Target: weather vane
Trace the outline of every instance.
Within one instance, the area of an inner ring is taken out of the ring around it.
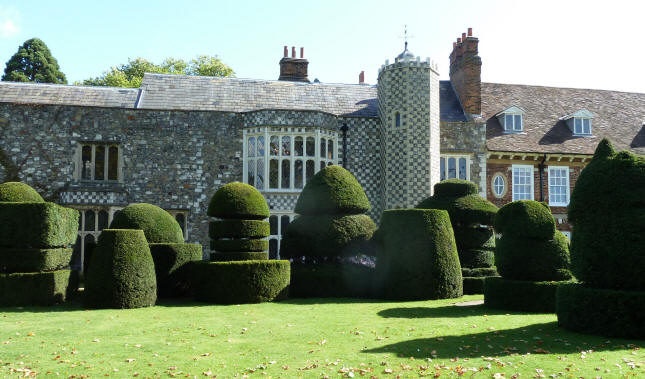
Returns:
[[[404,35],[401,37],[399,37],[404,39],[404,47],[405,47],[404,51],[407,50],[408,43],[408,39],[413,37],[412,35],[408,35],[408,32],[407,25],[408,24],[404,25]]]

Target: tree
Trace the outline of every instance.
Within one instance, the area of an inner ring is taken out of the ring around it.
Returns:
[[[19,47],[17,52],[7,62],[2,81],[49,83],[67,84],[67,80],[63,72],[61,72],[57,61],[51,54],[50,50],[43,41],[37,38],[33,38],[26,41]]]
[[[115,67],[111,67],[109,71],[105,72],[100,76],[75,83],[84,85],[97,86],[128,87],[136,88],[140,87],[144,73],[155,73],[185,75],[217,76],[228,77],[233,77],[234,73],[233,69],[225,64],[218,58],[213,56],[201,55],[187,62],[181,59],[173,58],[167,58],[160,64],[156,64],[143,58],[128,59],[128,63]]]

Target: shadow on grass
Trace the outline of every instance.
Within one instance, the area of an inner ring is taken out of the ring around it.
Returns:
[[[475,305],[465,306],[449,305],[438,307],[426,307],[394,308],[387,309],[377,312],[379,316],[386,318],[452,318],[491,315],[520,314],[525,313],[486,308],[484,305]]]
[[[556,322],[550,322],[524,326],[519,328],[462,335],[448,335],[440,337],[414,339],[387,345],[378,348],[362,351],[368,353],[393,353],[400,357],[412,357],[416,359],[435,358],[446,359],[458,357],[463,358],[472,358],[484,356],[505,356],[519,354],[563,354],[576,353],[583,350],[608,351],[626,349],[630,343],[641,347],[645,345],[644,341],[633,341],[618,339],[608,339],[604,337],[586,335],[570,332],[558,327]]]
[[[37,313],[60,312],[93,311],[94,310],[121,310],[123,309],[111,308],[93,308],[85,307],[81,300],[72,300],[64,303],[48,306],[28,306],[0,307],[0,314],[7,313]],[[205,302],[199,302],[192,299],[184,298],[163,298],[157,300],[155,307],[191,307],[212,306],[217,304],[213,304]]]
[[[278,302],[285,304],[301,305],[324,304],[342,304],[365,303],[388,303],[392,301],[388,301],[379,299],[353,298],[325,298],[318,297],[314,298],[291,298]]]

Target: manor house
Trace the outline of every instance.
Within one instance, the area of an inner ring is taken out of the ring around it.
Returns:
[[[278,80],[266,80],[145,74],[140,89],[0,82],[0,181],[22,180],[35,188],[48,199],[82,211],[77,248],[81,258],[86,245],[93,244],[100,231],[108,226],[115,212],[130,203],[146,202],[161,206],[177,218],[188,240],[208,246],[206,209],[211,195],[224,183],[243,180],[263,192],[271,211],[270,257],[278,257],[281,232],[293,218],[296,199],[309,178],[326,165],[341,164],[355,174],[372,204],[371,216],[378,222],[383,209],[413,206],[432,193],[433,184],[447,178],[461,178],[477,183],[482,195],[499,206],[516,199],[544,200],[551,206],[560,230],[569,232],[566,209],[576,179],[602,137],[609,137],[617,148],[645,154],[645,94],[595,90],[487,83],[481,83],[482,61],[478,54],[478,40],[470,29],[454,42],[450,60],[450,80],[439,80],[437,65],[406,50],[380,68],[377,85],[365,84],[361,73],[357,84],[329,84],[310,80],[303,50],[284,48]]]

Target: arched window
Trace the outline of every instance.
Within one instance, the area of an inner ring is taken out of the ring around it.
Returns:
[[[396,112],[394,118],[394,126],[396,127],[400,127],[401,125],[401,114],[398,112]]]

